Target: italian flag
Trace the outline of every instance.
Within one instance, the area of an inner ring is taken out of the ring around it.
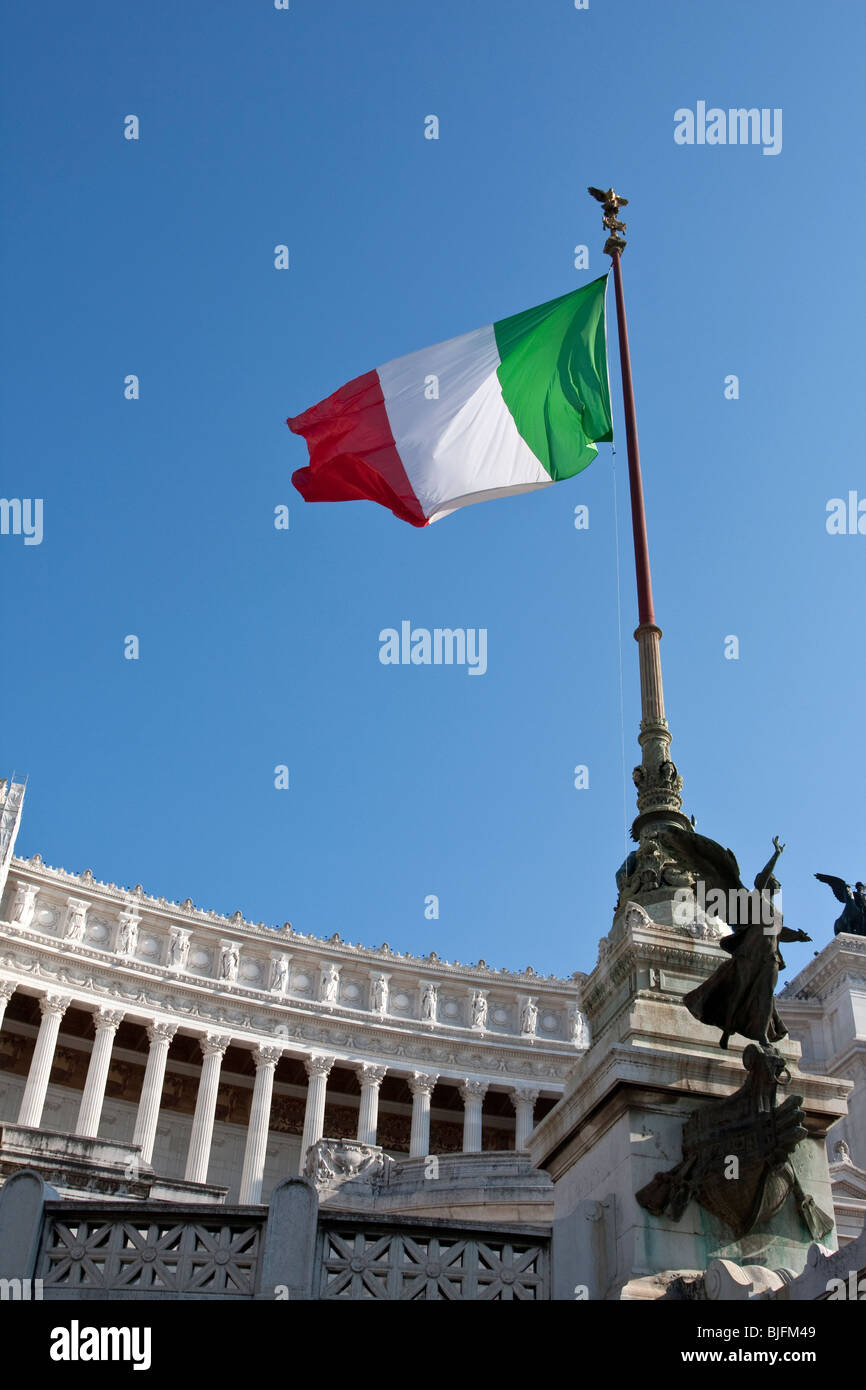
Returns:
[[[350,381],[327,398],[287,422],[291,430],[306,438],[310,463],[293,474],[293,484],[307,501],[373,500],[415,526],[424,526],[465,505],[545,487],[581,472],[597,454],[596,442],[613,440],[606,353],[604,276],[577,290],[477,330],[393,360]]]

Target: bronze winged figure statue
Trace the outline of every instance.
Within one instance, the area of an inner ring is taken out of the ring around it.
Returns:
[[[834,924],[834,934],[846,933],[866,936],[866,885],[858,880],[853,887],[841,878],[817,872],[814,878],[830,886],[835,898],[845,906]]]
[[[779,948],[779,941],[807,941],[811,939],[804,931],[785,928],[779,913],[769,926],[759,913],[758,919],[746,922],[728,921],[733,933],[717,943],[732,957],[721,964],[703,984],[684,996],[683,1002],[695,1018],[705,1024],[722,1030],[719,1045],[726,1049],[730,1035],[735,1033],[751,1039],[765,1049],[788,1034],[776,1009],[775,994],[779,972],[786,967]],[[738,901],[737,894],[744,891],[734,855],[711,842],[699,837],[703,842],[707,867],[718,885],[733,893],[733,900]],[[773,856],[755,878],[756,892],[772,897],[781,887],[773,872],[784,847],[775,836]]]

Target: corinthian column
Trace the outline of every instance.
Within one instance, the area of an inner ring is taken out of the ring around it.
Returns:
[[[411,1123],[410,1156],[425,1156],[429,1153],[430,1137],[430,1114],[431,1096],[439,1075],[414,1072],[408,1080],[408,1084],[413,1097],[413,1103]]]
[[[466,1079],[458,1088],[464,1104],[463,1153],[481,1153],[482,1141],[482,1117],[483,1099],[488,1088],[488,1082],[476,1081]]]
[[[0,980],[0,1027],[2,1024],[8,1002],[17,988],[15,982],[7,980]]]
[[[534,1105],[539,1095],[539,1090],[531,1088],[520,1087],[510,1090],[509,1095],[516,1111],[515,1150],[525,1150],[528,1146],[528,1139],[534,1127],[534,1121],[533,1117]]]
[[[375,1145],[378,1119],[379,1089],[388,1069],[384,1066],[362,1064],[355,1069],[361,1086],[361,1091],[357,1135],[358,1140],[364,1144]]]
[[[282,1053],[282,1047],[257,1047],[253,1054],[256,1072],[241,1180],[239,1200],[241,1204],[259,1204],[261,1197],[273,1086],[276,1065]]]
[[[323,1132],[327,1079],[336,1058],[328,1056],[313,1056],[306,1059],[304,1063],[309,1079],[303,1134],[302,1136],[299,1172],[303,1175],[308,1149],[322,1137]]]
[[[209,1034],[199,1042],[204,1058],[197,1096],[184,1180],[191,1182],[205,1183],[207,1178],[222,1060],[230,1041],[229,1037]]]
[[[95,1038],[75,1129],[76,1134],[91,1137],[97,1137],[114,1040],[117,1029],[124,1016],[122,1011],[98,1008],[94,1012]]]
[[[154,1022],[146,1028],[150,1046],[136,1119],[133,1143],[141,1147],[141,1162],[147,1164],[151,1163],[168,1054],[170,1045],[178,1026],[167,1022]]]
[[[69,996],[48,994],[39,998],[39,1005],[42,1017],[18,1118],[18,1125],[37,1128],[40,1124],[61,1020],[71,1001]]]

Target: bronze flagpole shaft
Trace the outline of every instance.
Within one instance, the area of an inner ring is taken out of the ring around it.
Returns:
[[[614,277],[626,437],[638,603],[639,624],[643,626],[655,623],[649,554],[633,385],[621,268],[621,251],[617,248],[610,252]]]
[[[641,697],[641,767],[635,770],[639,815],[632,828],[634,838],[639,838],[641,829],[661,816],[666,820],[689,825],[681,813],[681,781],[669,755],[671,737],[665,714],[660,653],[661,632],[655,621],[643,488],[637,432],[634,395],[621,268],[621,255],[626,243],[621,234],[627,225],[618,220],[618,211],[629,201],[613,192],[590,187],[588,191],[603,207],[603,224],[609,234],[603,251],[611,257],[615,290],[626,435],[639,622],[635,635],[639,653]]]

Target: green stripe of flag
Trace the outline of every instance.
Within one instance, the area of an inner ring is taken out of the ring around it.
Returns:
[[[612,441],[613,435],[605,337],[605,295],[607,275],[577,290],[493,324],[500,361],[497,371],[504,400],[522,437],[554,481],[570,477],[584,469],[598,454],[594,441]]]

